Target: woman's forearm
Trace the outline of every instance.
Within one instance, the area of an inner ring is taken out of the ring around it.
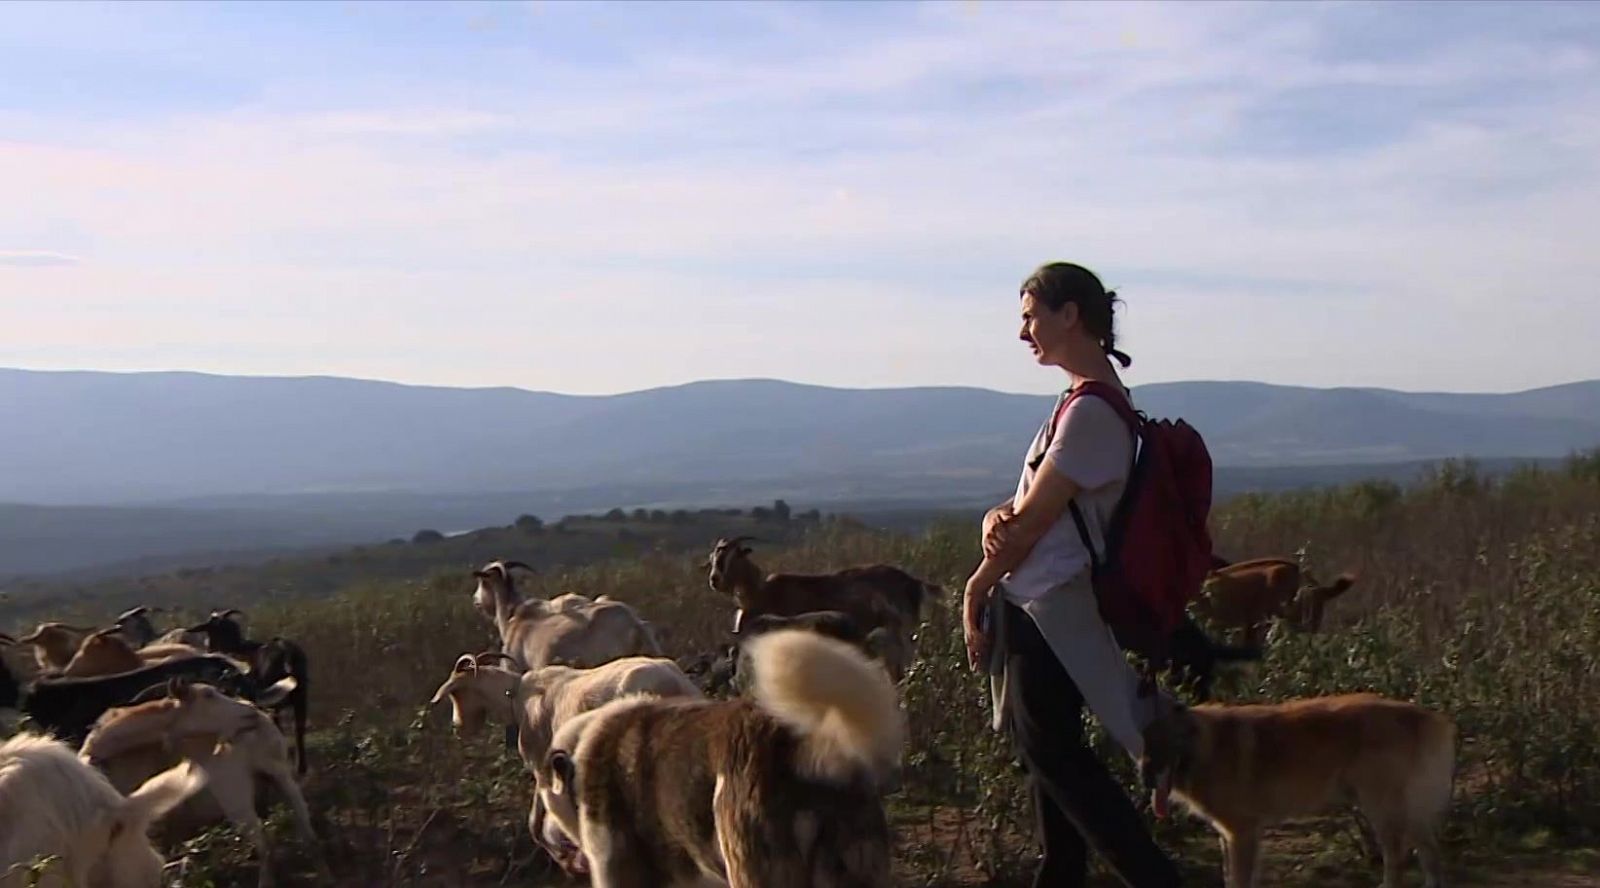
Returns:
[[[1023,539],[1019,536],[1008,539],[998,552],[991,556],[986,556],[968,580],[968,587],[976,591],[986,590],[996,584],[1010,571],[1016,568],[1026,558],[1036,540]]]

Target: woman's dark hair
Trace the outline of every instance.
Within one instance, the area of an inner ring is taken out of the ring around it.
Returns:
[[[1058,311],[1068,303],[1076,304],[1085,329],[1096,338],[1104,352],[1120,363],[1125,368],[1131,365],[1131,357],[1115,347],[1115,331],[1114,308],[1119,299],[1114,291],[1106,289],[1098,277],[1088,269],[1073,263],[1055,262],[1040,266],[1022,284],[1020,293],[1031,294],[1052,311]]]

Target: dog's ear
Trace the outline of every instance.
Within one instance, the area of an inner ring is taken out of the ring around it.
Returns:
[[[569,753],[561,749],[553,749],[547,757],[547,767],[552,776],[551,791],[559,795],[570,793],[575,783],[575,765]]]

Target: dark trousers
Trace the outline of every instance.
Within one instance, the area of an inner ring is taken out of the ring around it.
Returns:
[[[1007,718],[1015,747],[1027,772],[1036,812],[1036,831],[1045,856],[1033,882],[1034,888],[1077,888],[1086,884],[1089,848],[1093,846],[1129,888],[1163,888],[1182,884],[1176,866],[1152,839],[1128,796],[1085,742],[1082,714],[1084,703],[1081,693],[1027,613],[1008,602],[1003,605],[1006,640],[1005,660]]]

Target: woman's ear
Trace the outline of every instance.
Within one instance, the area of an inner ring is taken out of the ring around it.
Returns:
[[[1062,305],[1057,314],[1064,325],[1068,327],[1076,326],[1080,320],[1080,310],[1079,306],[1076,302],[1068,301]]]

